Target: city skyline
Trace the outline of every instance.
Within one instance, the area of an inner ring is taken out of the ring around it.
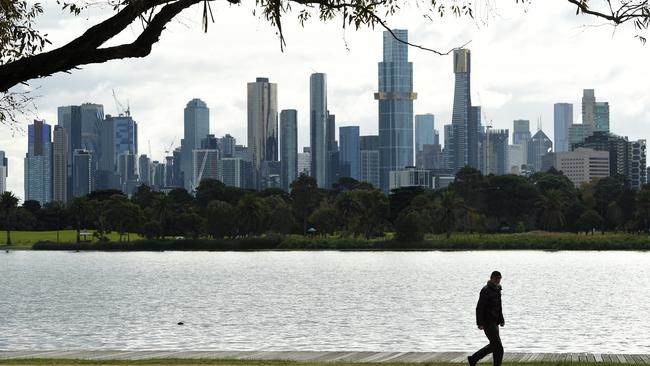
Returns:
[[[114,62],[85,68],[70,75],[58,75],[32,83],[40,86],[39,116],[51,125],[56,124],[56,107],[87,102],[103,104],[106,114],[117,114],[110,91],[114,88],[122,100],[128,99],[140,129],[141,153],[147,153],[147,142],[151,140],[153,160],[162,160],[164,150],[175,137],[177,146],[182,133],[182,106],[194,96],[205,100],[214,117],[210,132],[220,136],[230,132],[238,141],[246,141],[245,105],[245,82],[256,77],[268,77],[279,84],[279,109],[297,109],[299,114],[298,147],[309,146],[307,79],[313,68],[328,74],[328,104],[341,126],[358,123],[361,135],[377,134],[376,102],[371,98],[376,86],[376,70],[373,66],[381,57],[381,37],[378,31],[347,32],[350,51],[346,51],[339,31],[332,26],[313,25],[304,30],[305,36],[289,33],[289,47],[283,55],[274,42],[257,50],[242,46],[227,53],[236,59],[243,56],[242,51],[268,55],[279,66],[248,64],[245,70],[224,75],[231,70],[221,62],[206,69],[211,50],[204,55],[197,51],[196,63],[206,76],[188,78],[182,68],[165,67],[160,81],[151,79],[153,70],[135,78],[122,71],[133,68],[138,71],[153,67],[159,71],[170,51],[164,50],[184,38],[171,32],[162,39],[162,45],[146,60]],[[444,28],[423,21],[409,26],[409,37],[414,42],[440,48],[459,46],[462,39],[472,39],[472,101],[483,109],[496,128],[511,128],[513,119],[537,120],[541,114],[545,133],[553,137],[553,103],[565,102],[574,104],[574,123],[580,123],[580,101],[582,89],[596,88],[598,100],[608,101],[611,106],[612,132],[634,139],[645,138],[650,119],[647,97],[641,86],[647,76],[640,74],[642,63],[599,56],[625,51],[647,56],[648,50],[621,29],[612,41],[610,32],[602,29],[577,29],[589,19],[565,15],[559,16],[559,28],[570,33],[570,40],[554,39],[555,45],[549,45],[551,39],[562,31],[554,31],[539,36],[540,20],[518,14],[506,20],[493,20],[487,27],[465,22],[448,35],[439,31]],[[414,114],[434,113],[443,140],[442,126],[450,122],[453,93],[453,76],[450,72],[450,58],[411,49],[409,56],[414,64],[414,89],[419,93],[414,105]],[[9,165],[8,188],[22,196],[22,160],[26,143],[25,133],[12,139],[10,130],[3,125],[0,136],[0,150],[8,151]],[[540,57],[528,46],[516,46],[518,42],[537,40],[552,50],[568,52],[561,62],[551,57]],[[308,43],[304,37],[321,33],[332,54],[325,63],[319,50],[302,45]],[[62,19],[70,26],[65,32],[52,28],[53,41],[67,39],[83,21]],[[184,78],[192,85],[186,88],[155,89],[163,80],[167,85]],[[497,40],[508,29],[520,29],[522,34]],[[584,66],[579,57],[572,57],[580,54],[590,55],[592,66]],[[549,9],[533,4],[531,11],[559,12],[564,9]],[[218,85],[200,80],[216,76],[225,78]],[[186,65],[177,57],[169,57],[171,64]],[[215,35],[207,34],[202,41],[190,42],[195,47]],[[179,34],[181,29],[176,23],[169,28]],[[401,24],[398,18],[389,25],[398,28]],[[525,73],[523,68],[535,68],[537,73]],[[407,10],[401,21],[413,14],[413,10]],[[235,24],[222,17],[222,25]],[[306,58],[301,49],[315,54]],[[633,74],[637,83],[628,83]],[[448,22],[442,19],[441,24],[448,28]],[[336,68],[345,62],[346,69]],[[219,37],[219,42],[230,42]],[[233,22],[241,20],[235,16]]]

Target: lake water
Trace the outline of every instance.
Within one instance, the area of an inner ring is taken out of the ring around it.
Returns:
[[[0,350],[35,349],[145,349],[244,350],[472,351],[487,343],[482,332],[476,329],[474,311],[479,292],[493,269],[503,272],[503,297],[506,327],[501,329],[505,351],[650,353],[650,252],[549,252],[527,251],[488,252],[265,252],[243,253],[185,252],[91,253],[16,251],[0,254]]]

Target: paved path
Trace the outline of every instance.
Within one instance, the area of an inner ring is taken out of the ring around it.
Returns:
[[[302,351],[296,352],[266,351],[154,351],[81,350],[54,350],[50,351],[0,351],[0,361],[10,359],[30,359],[39,358],[62,359],[105,360],[134,360],[158,358],[199,359],[239,359],[262,360],[284,360],[318,362],[416,362],[420,363],[429,362],[466,363],[466,357],[469,353],[461,352],[324,352]],[[562,353],[505,353],[504,362],[586,362],[639,364],[650,365],[650,355],[614,354]],[[483,362],[491,362],[491,358],[487,357]]]

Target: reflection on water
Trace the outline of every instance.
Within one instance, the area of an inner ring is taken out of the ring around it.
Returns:
[[[482,332],[475,328],[474,311],[478,292],[491,271],[498,268],[503,274],[503,295],[506,326],[501,332],[506,351],[650,353],[650,301],[650,253],[630,252],[350,252],[276,252],[230,253],[183,252],[151,253],[81,253],[20,251],[0,254],[0,349],[184,349],[207,350],[356,350],[379,351],[472,351],[486,343]]]

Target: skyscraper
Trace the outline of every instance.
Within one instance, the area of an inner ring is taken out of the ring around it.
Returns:
[[[416,156],[415,160],[418,167],[421,167],[422,162],[422,158],[421,156],[424,144],[432,145],[435,144],[434,114],[423,114],[421,115],[415,115],[415,152]]]
[[[530,125],[530,120],[513,120],[513,144],[521,145],[526,143],[531,138]]]
[[[220,157],[219,155],[219,151],[215,149],[195,149],[193,152],[193,177],[192,181],[194,185],[191,190],[196,189],[203,179],[220,179],[219,162]]]
[[[359,180],[361,172],[360,165],[360,145],[359,126],[339,127],[340,151],[340,165],[339,165],[341,177],[350,177]]]
[[[43,121],[34,120],[34,123],[28,126],[28,151],[25,158],[25,200],[33,200],[37,201],[42,205],[52,201],[52,154],[51,131],[51,126]]]
[[[141,183],[150,187],[152,186],[150,166],[151,162],[150,158],[146,155],[140,155],[138,162],[138,170],[139,180]]]
[[[413,101],[418,96],[413,91],[413,65],[408,60],[408,47],[405,43],[398,41],[408,41],[408,30],[396,29],[391,32],[383,31],[383,61],[378,63],[378,91],[375,95],[375,99],[378,100],[378,118],[380,165],[380,186],[386,193],[389,189],[389,172],[413,165]]]
[[[190,190],[194,187],[193,176],[193,150],[201,148],[201,140],[209,134],[209,109],[204,101],[196,98],[188,102],[184,110],[184,137],[181,143],[181,169],[183,173],[184,180],[183,184],[186,189]]]
[[[370,183],[376,188],[380,188],[380,163],[379,140],[379,136],[373,135],[368,136],[360,136],[360,157],[361,161],[360,166],[360,181]]]
[[[327,166],[328,158],[327,124],[328,122],[327,97],[327,81],[326,74],[322,73],[315,73],[310,76],[310,117],[311,176],[315,178],[319,187],[326,187],[328,182]]]
[[[456,49],[453,53],[455,84],[452,117],[452,140],[446,145],[450,150],[450,161],[451,167],[455,172],[469,163],[468,150],[468,139],[471,103],[470,88],[471,62],[471,54],[469,49]]]
[[[528,142],[527,151],[528,158],[527,159],[528,164],[533,170],[538,172],[542,170],[542,157],[551,151],[553,146],[552,142],[544,132],[540,129]]]
[[[481,106],[470,106],[469,118],[467,126],[467,165],[476,169],[479,169],[480,161],[479,163],[480,147],[479,136],[481,129]]]
[[[123,154],[137,154],[137,124],[130,115],[122,115],[116,116],[106,115],[105,119],[101,123],[100,145],[102,150],[101,159],[98,163],[98,167],[97,178],[95,184],[97,189],[122,189],[120,175],[118,172],[118,157]]]
[[[311,176],[311,157],[310,148],[308,147],[303,147],[303,151],[302,153],[298,153],[298,176],[302,175]]]
[[[595,95],[594,89],[583,89],[582,106],[582,123],[594,126],[595,123],[594,120]]]
[[[67,187],[68,183],[67,173],[68,159],[68,145],[66,132],[62,126],[58,125],[54,127],[53,136],[53,193],[53,201],[56,201],[65,203],[68,199],[68,191]]]
[[[291,184],[298,176],[298,156],[297,133],[297,111],[292,109],[290,110],[282,110],[280,113],[280,131],[281,155],[280,159],[281,165],[281,184],[283,189],[288,190]]]
[[[236,140],[234,137],[229,134],[225,134],[222,138],[219,139],[219,148],[221,152],[222,157],[233,157],[235,152]]]
[[[569,129],[573,123],[573,105],[569,103],[554,103],[554,138],[555,152],[567,152],[570,150],[569,139]]]
[[[5,151],[0,151],[0,194],[3,192],[7,191],[6,179],[8,176],[8,161],[5,155]]]
[[[255,188],[259,188],[260,182],[262,178],[262,169],[265,162],[273,162],[278,161],[278,120],[277,97],[277,84],[269,82],[268,78],[258,77],[255,82],[248,83],[247,98],[248,132],[248,144],[249,158],[252,163]]]
[[[95,175],[98,167],[98,162],[102,161],[101,136],[102,128],[101,124],[104,119],[104,114],[103,105],[91,103],[84,103],[78,106],[66,106],[58,107],[58,117],[57,124],[63,127],[66,134],[66,138],[68,146],[68,156],[67,179],[68,199],[75,197],[73,194],[73,151],[77,149],[84,149],[89,151],[92,159],[92,173]]]
[[[72,157],[72,170],[73,168],[72,193],[73,197],[81,197],[86,195],[94,190],[94,177],[95,173],[93,163],[92,152],[84,149],[74,149]]]
[[[508,129],[502,130],[487,129],[486,133],[482,135],[483,140],[481,144],[482,149],[481,154],[481,164],[480,169],[484,175],[494,174],[495,175],[501,175],[509,173],[508,160],[508,147],[509,133]]]
[[[593,131],[605,132],[609,132],[609,106],[608,102],[596,102],[595,93],[594,89],[583,89],[582,108],[582,123],[591,126]]]

